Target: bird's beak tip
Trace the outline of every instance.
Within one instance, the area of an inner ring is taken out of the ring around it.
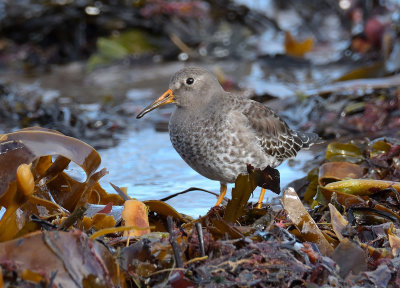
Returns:
[[[147,113],[159,107],[169,103],[174,103],[175,101],[174,96],[172,90],[168,89],[166,92],[151,104],[144,108],[136,117],[136,119],[140,119],[141,118]]]

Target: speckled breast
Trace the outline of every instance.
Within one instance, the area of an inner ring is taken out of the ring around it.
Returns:
[[[200,174],[210,179],[220,181],[224,183],[230,183],[234,182],[238,175],[247,172],[247,164],[250,164],[257,168],[264,168],[268,165],[275,166],[279,164],[273,162],[258,145],[255,141],[246,141],[244,135],[239,135],[231,124],[215,118],[197,120],[191,119],[191,121],[170,121],[169,128],[170,138],[173,146],[185,162],[192,168]]]

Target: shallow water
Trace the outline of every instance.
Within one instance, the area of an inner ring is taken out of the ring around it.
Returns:
[[[146,105],[150,103],[167,89],[170,76],[184,65],[182,62],[158,65],[146,65],[142,67],[112,67],[95,71],[87,75],[79,64],[72,64],[63,68],[58,67],[50,74],[38,75],[32,78],[18,78],[20,82],[30,84],[37,81],[44,89],[57,90],[61,96],[71,99],[73,103],[97,103],[102,96],[108,94],[112,95],[116,104],[126,107],[133,107],[130,111],[132,118],[128,121],[126,133],[122,135],[118,146],[99,151],[102,158],[102,166],[110,172],[101,181],[102,186],[109,192],[115,192],[108,182],[123,187],[127,187],[129,195],[140,200],[160,199],[192,187],[197,187],[219,193],[220,185],[217,181],[210,180],[200,175],[189,167],[180,157],[171,145],[168,132],[156,132],[153,125],[158,122],[167,123],[169,113],[173,108],[172,104],[164,109],[158,109],[142,119],[138,120],[132,117]],[[265,79],[265,74],[272,75],[270,71],[265,71],[259,65],[243,64],[225,62],[217,64],[226,74],[243,87],[250,87],[259,93],[268,93],[277,97],[293,97],[295,92],[275,79]],[[200,191],[192,191],[166,201],[180,212],[196,217],[204,214],[216,203],[216,196]],[[281,175],[281,187],[305,175],[301,169],[303,162],[312,157],[311,153],[303,152],[293,162],[284,162],[279,168]],[[71,164],[70,171],[75,177],[84,179],[84,172]],[[261,189],[256,190],[251,201],[256,202]],[[278,195],[267,191],[266,198],[276,197]],[[233,184],[228,186],[227,197],[231,197],[230,193]],[[213,66],[202,65],[213,71]]]
[[[109,192],[113,190],[107,182],[111,182],[117,186],[128,187],[128,195],[141,200],[160,199],[191,187],[197,187],[219,193],[220,186],[218,182],[207,179],[193,170],[184,162],[173,148],[167,132],[157,132],[153,129],[149,128],[138,131],[132,131],[126,134],[116,147],[99,151],[102,158],[102,166],[108,169],[109,173],[101,181],[102,186]],[[205,214],[216,202],[216,196],[200,191],[194,191],[178,196],[166,201],[178,211],[194,217]],[[310,152],[304,151],[299,154],[295,161],[285,162],[279,167],[281,178],[281,187],[296,179],[303,177],[306,173],[301,170],[302,163],[313,157]],[[256,202],[261,188],[257,188],[251,200]],[[266,198],[277,197],[274,193],[267,191]],[[227,195],[230,199],[231,184],[228,188]]]
[[[136,120],[134,116],[146,105],[150,103],[159,96],[167,89],[169,79],[173,73],[183,67],[185,63],[171,63],[130,67],[120,66],[106,68],[97,70],[89,74],[85,74],[82,64],[75,63],[64,67],[56,67],[50,74],[42,74],[29,78],[10,72],[6,78],[30,85],[37,82],[44,90],[57,91],[59,96],[71,99],[71,103],[98,103],[104,95],[112,95],[115,104],[127,108],[131,117],[127,124],[127,132],[121,136],[119,143],[116,147],[98,151],[102,158],[102,167],[108,168],[109,174],[101,180],[102,185],[108,192],[114,192],[108,182],[123,187],[128,187],[129,195],[140,200],[160,199],[192,187],[197,187],[219,193],[220,183],[205,178],[193,170],[184,162],[173,148],[167,132],[156,132],[154,128],[155,124],[161,122],[165,124],[168,120],[168,114],[173,109],[172,105],[163,109],[158,109],[140,120]],[[200,64],[211,70],[215,67],[219,67],[236,83],[245,88],[250,87],[260,94],[266,93],[280,98],[295,97],[295,90],[288,88],[287,81],[280,81],[268,67],[256,64],[230,62],[226,61],[212,65]],[[216,202],[216,196],[200,191],[193,191],[167,201],[180,212],[196,217],[205,214]],[[295,161],[285,162],[278,168],[281,174],[281,187],[296,179],[302,178],[306,174],[301,169],[305,161],[313,157],[311,153],[306,151],[300,153]],[[256,189],[252,199],[255,203],[258,199],[260,189]],[[85,177],[83,171],[77,171],[75,178]],[[277,197],[271,192],[266,194],[266,198]],[[231,185],[229,185],[227,195],[230,199]],[[74,166],[69,171],[74,172]]]

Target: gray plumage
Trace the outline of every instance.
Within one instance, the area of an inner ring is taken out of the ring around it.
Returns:
[[[169,132],[172,145],[188,165],[205,177],[225,183],[234,182],[239,173],[247,173],[247,164],[263,169],[267,166],[276,167],[285,159],[295,157],[300,149],[309,147],[319,139],[318,135],[292,130],[274,111],[258,102],[236,96],[231,93],[225,92],[214,75],[205,69],[197,67],[187,67],[177,72],[172,78],[169,87],[172,92],[177,107],[171,116],[169,123]],[[189,78],[193,78],[193,82]]]

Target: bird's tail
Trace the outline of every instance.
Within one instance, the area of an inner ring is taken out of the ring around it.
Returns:
[[[307,132],[293,131],[293,136],[294,136],[297,143],[303,148],[308,148],[315,144],[319,144],[324,142],[319,136],[318,134],[310,132]]]

